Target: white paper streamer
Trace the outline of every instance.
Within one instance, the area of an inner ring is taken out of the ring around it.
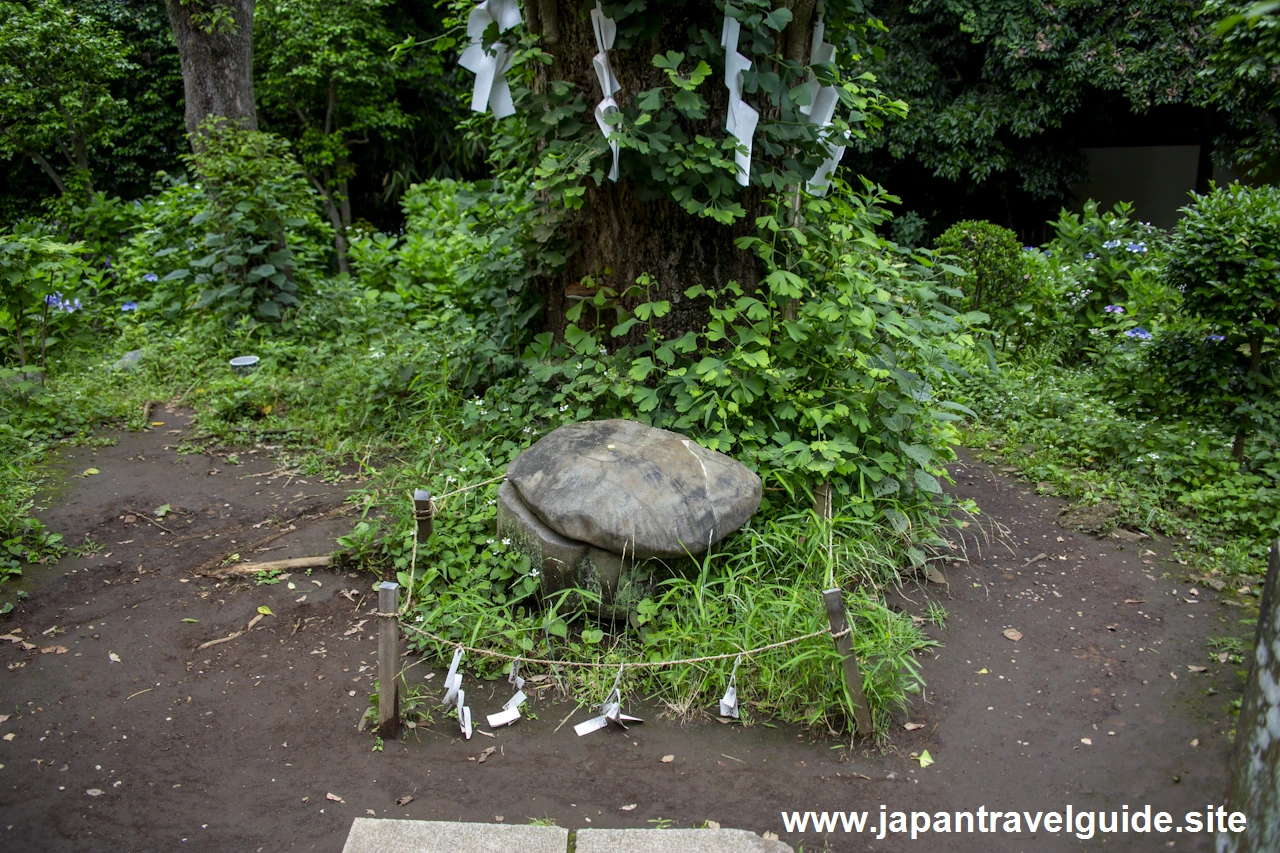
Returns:
[[[740,655],[735,662],[726,691],[719,704],[720,717],[739,718],[739,708],[736,681],[736,672],[742,659]]]
[[[621,713],[621,706],[622,702],[619,687],[624,667],[620,667],[613,688],[604,702],[599,708],[601,715],[574,726],[576,734],[580,737],[608,726],[611,722],[625,730],[628,729],[627,723],[643,723],[642,719]]]
[[[446,691],[441,704],[446,706],[452,703],[459,692],[462,678],[458,671],[460,662],[463,655],[463,649],[457,648],[444,682]]]
[[[608,140],[613,129],[607,123],[606,118],[619,109],[613,96],[621,87],[611,66],[608,53],[613,46],[616,36],[616,22],[605,15],[598,1],[596,7],[590,12],[595,40],[598,51],[591,61],[602,92],[602,99],[595,108],[594,115],[598,126],[603,136]],[[612,157],[612,165],[607,177],[612,181],[617,181],[619,172],[619,144],[615,141],[608,142]]]
[[[473,733],[471,715],[471,711],[469,707],[465,705],[465,691],[459,690],[457,696],[457,715],[461,730],[464,735],[465,739],[470,739]]]
[[[460,65],[476,74],[471,107],[473,111],[483,112],[491,108],[494,116],[500,119],[512,115],[515,111],[509,86],[505,76],[510,67],[511,57],[506,47],[499,42],[491,46],[492,53],[485,51],[482,42],[484,31],[496,21],[500,34],[523,22],[516,0],[486,0],[472,10],[468,19],[467,30],[471,43],[459,59]]]
[[[846,147],[829,141],[830,132],[826,129],[831,125],[838,99],[834,86],[820,84],[815,76],[807,83],[811,96],[811,104],[799,107],[809,121],[823,129],[819,135],[829,156],[819,166],[814,175],[806,184],[810,192],[820,196],[825,194],[829,188],[830,178],[844,153]],[[835,47],[823,40],[826,25],[820,16],[815,24],[811,45],[811,65],[830,63],[835,60]]]
[[[735,152],[735,162],[738,168],[737,181],[741,186],[748,186],[750,179],[750,167],[753,139],[760,114],[742,99],[742,74],[752,66],[752,62],[737,51],[740,29],[739,21],[726,15],[723,22],[721,44],[725,50],[725,84],[729,91],[729,97],[726,121],[726,131],[737,140],[740,148],[746,148]]]

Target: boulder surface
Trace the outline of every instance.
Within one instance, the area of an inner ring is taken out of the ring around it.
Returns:
[[[670,558],[702,553],[740,527],[757,510],[762,496],[761,479],[741,463],[721,453],[707,450],[683,435],[625,420],[579,422],[556,429],[519,455],[509,467],[507,477],[524,504],[546,527],[562,536],[629,559]]]

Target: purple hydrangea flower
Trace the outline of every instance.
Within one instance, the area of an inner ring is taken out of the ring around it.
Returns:
[[[121,306],[121,311],[126,312],[135,311],[137,310],[137,306],[136,302],[132,301],[128,301]]]
[[[1121,245],[1121,241],[1117,239],[1118,240],[1113,240],[1107,241],[1102,244],[1104,249],[1108,249],[1108,250],[1117,248]]]
[[[154,273],[148,273],[143,276],[144,281],[150,282],[154,282],[158,281],[158,275]]]
[[[60,307],[65,313],[71,313],[82,308],[82,304],[78,298],[73,300],[64,300]]]
[[[1085,260],[1086,259],[1092,259],[1096,258],[1096,257],[1095,253],[1091,252],[1089,252],[1084,255]]]
[[[1223,335],[1217,334],[1211,334],[1206,336],[1204,340],[1207,342],[1221,342],[1225,339]]]
[[[47,306],[48,305],[55,308],[60,308],[62,304],[63,298],[59,291],[46,295],[44,300]]]
[[[1125,332],[1124,334],[1129,337],[1141,340],[1150,340],[1153,336],[1150,332],[1141,327],[1136,327]]]
[[[1117,305],[1109,305],[1104,308],[1105,312],[1119,315],[1125,313],[1125,309],[1121,306]]]

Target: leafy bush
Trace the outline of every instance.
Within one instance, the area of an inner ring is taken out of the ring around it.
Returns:
[[[1073,282],[1066,295],[1071,308],[1072,343],[1064,355],[1069,362],[1078,359],[1088,344],[1088,331],[1107,324],[1109,306],[1121,306],[1127,316],[1149,326],[1153,317],[1176,307],[1179,295],[1162,284],[1158,258],[1166,239],[1164,231],[1132,219],[1132,204],[1119,201],[1111,211],[1099,214],[1097,202],[1090,200],[1085,203],[1082,214],[1070,213],[1064,209],[1052,225],[1056,237],[1043,249],[1059,266],[1063,275]]]
[[[1023,264],[1020,244],[1014,232],[986,221],[966,220],[951,226],[936,241],[935,252],[952,256],[967,274],[964,278],[953,277],[951,284],[964,292],[963,306],[969,310],[979,310],[990,315],[993,327],[1005,332],[1018,321],[1013,307],[1021,292],[1026,274]]]
[[[84,306],[79,297],[85,284],[86,267],[79,256],[80,245],[59,242],[37,231],[25,233],[0,232],[0,327],[6,341],[0,368],[14,363],[23,374],[16,380],[26,382],[25,370],[29,365],[47,366],[49,351],[61,342],[65,332],[75,328],[73,316]],[[0,379],[13,379],[13,375],[0,374]]]
[[[290,309],[295,314],[302,293],[327,271],[332,244],[330,227],[321,219],[317,199],[284,141],[268,134],[215,126],[205,135],[200,152],[185,158],[200,182],[167,178],[157,194],[142,201],[138,224],[116,267],[122,295],[146,295],[139,307],[171,319],[186,311],[210,309],[230,322],[246,316],[269,321],[282,321]]]
[[[1274,358],[1265,351],[1280,338],[1280,189],[1271,186],[1250,188],[1235,183],[1224,189],[1214,187],[1209,194],[1195,196],[1173,231],[1164,267],[1167,282],[1183,294],[1185,310],[1218,328],[1225,338],[1244,341],[1249,351],[1249,368],[1242,394],[1231,396],[1241,420],[1235,438],[1235,456],[1242,457],[1244,440],[1252,425],[1262,422],[1274,423],[1280,411],[1269,398],[1275,380],[1267,368]]]

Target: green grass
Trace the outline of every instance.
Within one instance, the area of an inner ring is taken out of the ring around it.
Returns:
[[[361,480],[351,499],[366,511],[354,530],[340,541],[351,559],[374,575],[409,577],[413,524],[408,493],[418,486],[439,494],[500,475],[519,451],[574,416],[540,400],[496,395],[465,400],[447,382],[460,341],[445,338],[449,323],[393,324],[351,291],[333,293],[322,325],[285,336],[250,326],[232,330],[220,324],[152,325],[101,337],[95,352],[68,353],[34,402],[6,400],[1,433],[20,453],[5,455],[16,482],[32,485],[6,494],[10,525],[29,517],[29,497],[39,476],[39,460],[54,440],[92,441],[92,429],[107,425],[141,429],[146,401],[171,401],[197,412],[186,448],[272,446],[279,462],[307,476]],[[604,662],[675,659],[736,652],[827,628],[821,593],[834,582],[845,588],[870,704],[880,728],[920,683],[916,655],[932,644],[909,618],[888,610],[880,593],[897,580],[907,540],[858,518],[839,515],[828,524],[797,508],[804,496],[772,493],[754,520],[688,573],[673,572],[642,602],[634,622],[602,623],[584,606],[589,590],[543,596],[525,558],[494,539],[496,484],[445,501],[434,535],[418,553],[410,621],[456,640],[505,652]],[[745,723],[778,718],[840,733],[853,731],[833,642],[823,636],[744,661],[737,674]],[[734,662],[730,660],[627,674],[622,688],[627,697],[661,702],[675,715],[689,716],[714,710]],[[567,685],[579,699],[601,701],[611,686],[615,671],[571,671]],[[145,350],[139,370],[125,374],[105,369],[122,353],[137,346]],[[262,359],[255,373],[237,378],[226,365],[229,357],[249,353]],[[468,673],[498,678],[502,666],[467,658]],[[425,640],[417,645],[433,659],[446,662],[452,651]]]

